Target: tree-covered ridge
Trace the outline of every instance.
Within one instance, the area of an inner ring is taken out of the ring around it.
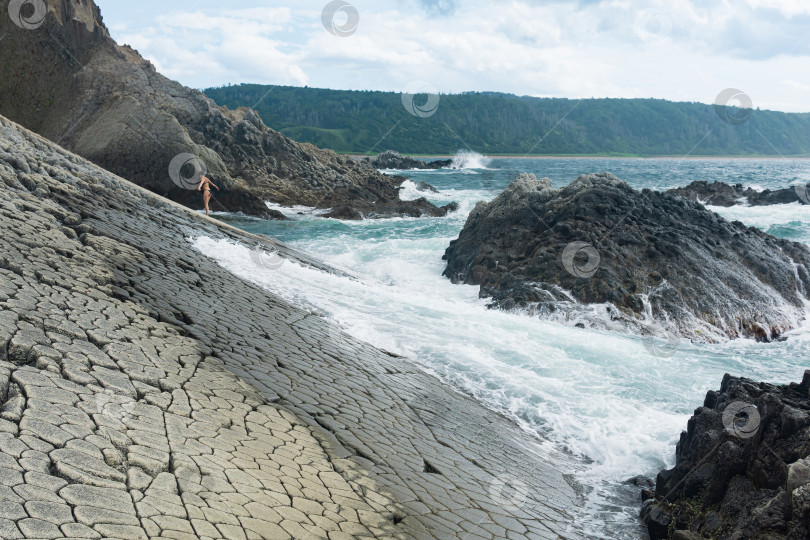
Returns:
[[[469,148],[482,153],[556,155],[580,154],[637,155],[780,155],[789,156],[810,155],[810,115],[755,110],[745,122],[735,125],[721,119],[714,106],[696,103],[679,103],[655,99],[594,99],[578,100],[524,97],[498,93],[471,93],[442,95],[436,113],[426,118],[414,116],[405,109],[400,93],[373,91],[351,91],[246,84],[209,89],[204,92],[219,104],[233,108],[245,106],[256,109],[266,124],[294,139],[341,152],[374,153],[387,149],[413,154],[453,154],[460,148]],[[416,104],[424,103],[428,96],[416,96]]]

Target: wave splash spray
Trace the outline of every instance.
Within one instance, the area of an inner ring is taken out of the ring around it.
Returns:
[[[448,167],[451,169],[487,169],[492,160],[489,158],[477,152],[465,149],[462,149],[457,152],[456,156],[453,157],[451,165]]]

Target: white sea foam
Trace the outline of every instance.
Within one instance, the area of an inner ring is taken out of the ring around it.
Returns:
[[[591,489],[582,510],[571,509],[580,528],[571,535],[637,540],[638,489],[620,487],[622,481],[637,474],[655,475],[661,468],[674,464],[674,446],[690,415],[727,372],[775,383],[800,379],[810,347],[810,319],[784,342],[766,345],[743,339],[710,346],[681,341],[671,356],[655,356],[643,337],[606,330],[574,328],[569,321],[551,322],[523,315],[487,309],[475,286],[453,285],[441,275],[445,266],[440,257],[477,201],[490,199],[497,193],[482,188],[462,189],[456,184],[430,196],[431,201],[458,201],[462,208],[442,220],[419,218],[341,222],[307,217],[316,229],[311,236],[293,244],[361,277],[355,281],[288,262],[275,270],[259,268],[253,263],[247,248],[233,242],[202,237],[193,239],[194,246],[232,272],[294,302],[325,314],[353,336],[406,357],[493,409],[508,415],[527,431],[547,438],[541,446],[564,449],[593,461],[583,470],[571,471],[580,482]],[[711,208],[727,217],[765,228],[794,222],[802,240],[810,239],[805,208],[796,204],[767,207]],[[453,171],[423,171],[412,178],[429,180]],[[445,235],[439,224],[457,231]]]
[[[205,237],[194,240],[195,247],[234,273],[296,303],[323,312],[352,335],[371,344],[405,356],[494,409],[507,414],[528,431],[542,435],[568,451],[595,461],[586,471],[576,473],[580,481],[590,486],[616,482],[635,474],[652,474],[672,461],[672,447],[693,406],[722,376],[722,370],[701,368],[699,359],[682,351],[672,359],[652,361],[641,338],[544,322],[538,319],[487,309],[477,293],[477,287],[452,285],[440,275],[442,264],[435,251],[450,239],[435,239],[430,246],[419,240],[388,240],[383,244],[367,243],[331,258],[331,262],[360,273],[365,278],[357,282],[288,262],[275,271],[255,267],[246,247],[227,241],[215,241]],[[381,248],[390,254],[388,259],[373,253]],[[362,262],[371,257],[377,261],[372,268]],[[407,259],[391,256],[395,253],[408,253]],[[668,377],[678,380],[670,386],[665,383]],[[694,380],[704,381],[705,386],[696,386]]]
[[[729,220],[738,220],[750,226],[754,226],[766,231],[773,226],[793,224],[798,225],[809,222],[810,214],[807,206],[797,202],[792,203],[760,206],[733,206],[729,207],[713,206],[706,207]]]
[[[412,201],[424,197],[430,197],[436,194],[428,190],[420,189],[416,182],[409,180],[405,180],[401,185],[399,195],[400,199],[404,201]]]
[[[463,149],[457,152],[456,156],[453,157],[452,162],[449,168],[454,169],[474,170],[475,169],[486,169],[492,160],[489,158],[477,152],[469,150]]]
[[[278,211],[289,218],[295,219],[302,215],[307,216],[318,216],[328,212],[330,209],[318,209],[318,208],[300,205],[288,206],[282,206],[282,205],[270,202],[265,202],[265,204],[269,209]]]

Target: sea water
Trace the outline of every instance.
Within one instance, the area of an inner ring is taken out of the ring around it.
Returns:
[[[453,285],[443,275],[443,251],[459,233],[476,201],[493,199],[522,171],[551,179],[555,188],[568,184],[580,174],[609,171],[636,188],[667,189],[702,180],[773,189],[810,181],[810,160],[601,159],[491,159],[466,153],[453,160],[454,168],[431,171],[388,171],[405,176],[402,198],[425,196],[438,206],[457,201],[461,209],[444,218],[401,218],[350,222],[322,218],[319,212],[306,208],[282,209],[293,221],[266,221],[230,215],[219,216],[246,231],[272,236],[354,274],[354,280],[293,264],[258,264],[245,246],[203,237],[191,239],[197,248],[236,274],[254,282],[283,297],[324,314],[353,336],[400,355],[494,410],[506,414],[536,439],[539,450],[562,449],[582,458],[582,469],[571,472],[586,491],[581,507],[570,509],[575,518],[571,538],[644,539],[644,531],[638,522],[639,488],[623,482],[639,474],[654,478],[658,471],[674,464],[675,445],[693,410],[702,404],[706,391],[718,388],[724,373],[775,383],[798,381],[810,363],[810,324],[789,333],[786,341],[768,344],[741,339],[713,345],[676,341],[674,354],[657,355],[642,338],[624,333],[577,328],[524,315],[488,309],[475,286]],[[785,238],[810,244],[810,206],[795,204],[761,207],[710,208],[729,219],[735,219]],[[425,181],[441,191],[427,194],[414,189],[416,182]]]

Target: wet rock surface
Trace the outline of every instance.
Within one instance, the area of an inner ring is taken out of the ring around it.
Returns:
[[[731,185],[721,182],[695,181],[686,186],[673,189],[667,192],[709,205],[729,207],[740,204],[746,204],[752,206],[758,206],[793,203],[810,204],[810,197],[808,197],[808,185],[774,190],[769,189],[758,191],[751,188],[743,188],[742,184]]]
[[[440,216],[447,213],[429,203],[419,205],[399,200],[398,188],[404,179],[383,175],[369,165],[308,144],[299,144],[264,125],[254,110],[220,108],[202,93],[159,75],[154,66],[130,47],[117,45],[110,37],[99,9],[92,0],[73,1],[47,0],[49,12],[43,25],[34,29],[18,28],[7,15],[0,18],[0,35],[4,36],[0,54],[0,113],[105,168],[155,192],[197,209],[202,208],[202,197],[189,180],[196,169],[204,168],[223,191],[213,193],[211,208],[216,211],[238,211],[262,217],[277,218],[263,203],[267,201],[287,206],[300,205],[321,208],[348,206],[361,217],[418,216]]]
[[[455,283],[478,284],[482,297],[492,298],[492,306],[504,309],[522,309],[571,324],[630,330],[658,335],[664,330],[701,341],[716,341],[728,338],[749,337],[768,342],[798,324],[803,316],[803,300],[810,288],[810,251],[802,244],[778,239],[738,222],[729,222],[698,204],[674,195],[646,190],[639,192],[609,173],[584,175],[562,189],[553,189],[549,180],[523,174],[490,203],[478,203],[459,236],[446,251],[447,267],[444,274]]]
[[[807,540],[810,536],[810,370],[805,372],[802,382],[782,386],[756,382],[726,375],[719,391],[709,391],[702,406],[695,411],[677,445],[675,467],[658,473],[654,497],[644,501],[641,513],[650,533],[651,540],[670,539],[694,540],[705,539],[727,540],[768,539]]]
[[[372,158],[363,158],[363,161],[369,164],[376,169],[392,169],[403,170],[418,169],[435,170],[448,167],[452,164],[452,160],[436,160],[428,162],[407,156],[404,156],[395,151],[387,150]]]
[[[268,538],[277,539],[422,538],[577,538],[567,533],[578,498],[561,473],[534,452],[535,443],[512,424],[452,391],[406,361],[351,338],[321,318],[236,277],[191,247],[189,239],[202,235],[234,241],[284,258],[284,264],[302,264],[330,270],[319,262],[269,240],[253,236],[190,211],[111,174],[0,117],[0,381],[0,538]],[[563,456],[554,462],[571,470]]]

